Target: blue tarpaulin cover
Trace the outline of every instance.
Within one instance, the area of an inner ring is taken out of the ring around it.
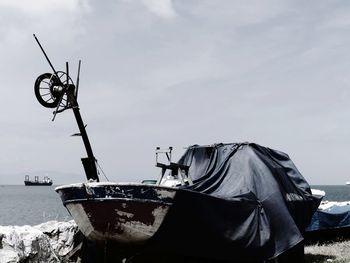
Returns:
[[[310,224],[307,228],[306,231],[316,231],[321,230],[341,228],[345,228],[350,227],[350,204],[348,205],[339,206],[335,205],[333,206],[321,211],[321,210],[315,212],[313,216]]]

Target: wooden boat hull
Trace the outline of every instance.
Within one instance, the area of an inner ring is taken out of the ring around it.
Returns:
[[[154,235],[160,226],[168,210],[171,205],[177,189],[152,185],[134,184],[100,183],[82,183],[80,184],[69,185],[58,187],[55,189],[59,194],[63,202],[84,235],[91,240],[103,241],[108,240],[126,244],[142,244]]]

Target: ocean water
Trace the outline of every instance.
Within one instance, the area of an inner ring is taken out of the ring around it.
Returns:
[[[312,185],[311,188],[313,188],[325,191],[326,193],[325,198],[324,196],[323,200],[336,201],[350,201],[350,186],[348,185]]]
[[[0,225],[36,225],[51,220],[67,221],[72,219],[68,212],[63,205],[58,194],[54,190],[55,186],[38,186],[0,185]]]
[[[14,186],[4,185],[0,187],[0,225],[33,225],[42,223],[51,220],[67,221],[72,219],[60,200],[59,195],[54,190],[55,186]],[[337,201],[346,201],[350,200],[350,186],[342,185],[313,185],[312,188],[314,188],[326,191],[326,195],[324,200]]]

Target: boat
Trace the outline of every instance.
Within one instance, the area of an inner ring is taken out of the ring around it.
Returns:
[[[347,180],[346,185],[350,185],[350,181],[348,181]]]
[[[123,246],[138,247],[138,253],[157,253],[182,254],[190,257],[223,260],[261,261],[277,257],[301,244],[303,240],[303,232],[323,198],[312,194],[310,187],[287,154],[253,143],[217,143],[206,145],[190,145],[180,159],[174,163],[171,157],[172,146],[165,150],[156,147],[156,165],[161,171],[158,179],[145,180],[140,183],[100,182],[96,161],[80,112],[79,105],[77,101],[79,84],[80,62],[78,67],[77,86],[72,82],[66,62],[66,71],[56,71],[36,37],[34,36],[54,73],[44,73],[37,78],[34,85],[35,94],[40,104],[48,108],[55,108],[53,121],[57,114],[69,109],[73,111],[87,155],[81,159],[85,171],[86,181],[57,187],[56,192],[86,238],[91,241],[112,244],[116,247]],[[158,161],[160,155],[165,156],[165,162]]]
[[[330,242],[331,240],[335,240],[348,239],[350,236],[350,201],[322,201],[318,209],[314,214],[311,221],[310,225],[306,229],[305,236],[308,242],[312,243],[321,242]]]
[[[87,237],[92,240],[106,241],[104,240],[115,241],[124,244],[141,244],[150,239],[156,232],[159,228],[169,208],[172,204],[175,195],[176,189],[144,184],[133,184],[129,183],[125,184],[104,182],[104,183],[89,182],[70,185],[64,185],[55,189],[59,194],[65,206],[72,216],[82,232]]]
[[[323,200],[320,204],[317,210],[313,215],[310,224],[305,231],[305,237],[307,242],[310,243],[329,242],[333,240],[348,239],[350,236],[350,201],[335,201]],[[311,189],[313,195],[320,196],[324,197],[326,195],[325,191],[320,190],[316,189]]]
[[[30,179],[29,175],[26,175],[25,178],[24,182],[25,186],[51,186],[53,184],[53,180],[46,176],[45,176],[43,180],[39,180],[39,176],[35,176],[34,179],[34,181]]]

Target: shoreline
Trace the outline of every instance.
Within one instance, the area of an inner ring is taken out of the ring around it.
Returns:
[[[82,249],[83,237],[74,221],[50,221],[37,225],[32,226],[28,225],[20,226],[0,226],[0,258],[2,263],[31,262],[43,263],[70,262],[80,262],[79,259],[80,250]],[[324,243],[308,244],[305,245],[305,263],[327,263],[325,262],[343,263],[350,262],[350,240],[335,240]]]

